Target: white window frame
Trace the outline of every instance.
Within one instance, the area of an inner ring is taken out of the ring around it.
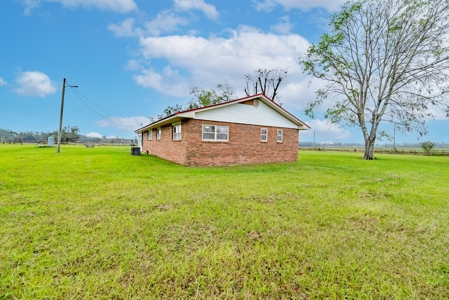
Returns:
[[[172,125],[173,140],[176,141],[180,141],[181,139],[181,123],[177,123]]]
[[[152,136],[153,130],[152,129],[148,131],[147,134],[147,140],[152,140]]]
[[[260,134],[260,138],[261,142],[268,142],[268,128],[261,128]],[[265,130],[265,134],[264,132]]]
[[[282,143],[283,141],[283,130],[277,129],[277,141],[278,143]]]
[[[159,140],[161,139],[161,135],[162,131],[161,128],[157,128],[156,131],[156,139]]]
[[[224,142],[228,142],[229,140],[229,126],[216,125],[204,124],[202,126],[202,141],[207,141]],[[227,136],[226,140],[222,139],[218,139],[218,134],[225,134],[223,133],[219,133],[219,127],[224,128],[226,128],[227,133],[226,134]],[[216,129],[212,132],[205,132],[204,130],[206,126],[214,126],[215,128]],[[214,133],[214,139],[205,139],[204,136],[205,133]]]

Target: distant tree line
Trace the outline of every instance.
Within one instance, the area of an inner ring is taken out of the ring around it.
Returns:
[[[43,132],[31,131],[17,132],[12,130],[6,129],[0,129],[0,140],[3,144],[7,143],[12,144],[21,143],[19,144],[28,143],[47,143],[49,137],[54,137],[55,143],[57,142],[58,136],[58,131]],[[132,139],[126,139],[118,137],[107,138],[106,136],[100,137],[89,137],[85,135],[79,134],[80,130],[78,126],[67,126],[62,128],[61,135],[61,143],[73,143],[77,142],[90,143],[118,143],[116,144],[130,142]]]
[[[423,146],[423,144],[429,143],[433,144],[433,147],[431,148],[449,148],[449,143],[441,142],[432,142],[426,141],[426,142],[406,143],[402,143],[400,144],[396,143],[396,148],[422,148]],[[383,143],[385,144],[381,144],[380,147],[389,148],[393,148],[395,144],[391,143]]]
[[[358,143],[352,142],[354,143],[330,142],[317,142],[313,143],[312,141],[300,141],[298,146],[305,147],[321,147],[324,145],[327,147],[353,147],[362,148],[365,146],[364,143]],[[423,143],[419,142],[414,143],[399,143],[401,144],[396,143],[396,148],[422,148]],[[449,143],[442,142],[438,143],[432,143],[434,146],[431,148],[445,148],[443,149],[449,148]],[[381,144],[376,142],[376,148],[394,148],[394,143],[385,143]]]
[[[49,132],[40,132],[34,131],[16,132],[12,130],[6,129],[0,129],[0,140],[4,143],[30,143],[34,142],[39,143],[47,143],[48,137],[53,136],[56,142],[58,137],[58,132],[57,130]],[[81,136],[79,133],[80,129],[76,126],[67,126],[62,129],[61,134],[61,142],[75,142],[79,140]]]
[[[132,139],[119,137],[108,137],[104,136],[100,137],[90,137],[83,135],[81,135],[79,140],[78,141],[78,142],[85,143],[98,143],[119,144],[137,144],[137,140],[136,138]]]

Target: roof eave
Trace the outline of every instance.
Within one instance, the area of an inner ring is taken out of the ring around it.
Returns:
[[[155,128],[168,124],[176,122],[181,120],[185,118],[183,117],[175,114],[156,121],[138,129],[133,132],[137,133],[141,133],[150,129]]]
[[[311,129],[311,127],[290,113],[282,107],[273,101],[263,94],[257,94],[255,95],[249,96],[230,101],[209,106],[205,107],[197,108],[175,113],[162,119],[149,124],[136,130],[135,129],[135,133],[139,133],[143,132],[152,128],[156,128],[176,121],[188,118],[194,119],[196,112],[205,111],[219,107],[223,107],[237,103],[255,99],[262,99],[262,101],[273,109],[292,122],[297,125],[299,130],[307,130]]]
[[[264,103],[266,104],[286,118],[292,122],[300,128],[297,129],[302,130],[307,130],[311,129],[311,127],[296,117],[279,105],[264,95],[260,93],[259,98],[265,99]]]

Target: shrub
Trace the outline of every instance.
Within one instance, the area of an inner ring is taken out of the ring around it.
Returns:
[[[430,156],[432,153],[432,151],[436,144],[432,142],[428,141],[424,142],[421,143],[421,148],[422,148],[425,154]]]

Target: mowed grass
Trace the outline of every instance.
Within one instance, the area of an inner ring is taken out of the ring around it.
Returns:
[[[0,145],[0,299],[214,299],[442,299],[449,297],[449,157],[378,155],[379,161],[363,161],[360,153],[300,152],[298,162],[290,163],[212,168],[187,168],[148,155],[131,156],[129,147],[99,147],[88,149],[77,146],[63,146],[59,155],[56,150],[16,145]]]

